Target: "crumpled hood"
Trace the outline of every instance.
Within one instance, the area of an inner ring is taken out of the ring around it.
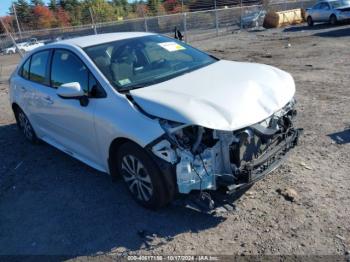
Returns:
[[[336,9],[340,11],[350,11],[350,6],[348,5],[344,6],[343,6],[336,8]]]
[[[149,114],[162,118],[186,124],[192,124],[219,130],[236,130],[260,122],[282,108],[293,98],[295,91],[294,80],[290,74],[268,65],[221,60],[203,68],[155,85],[130,91],[131,95],[139,106]]]

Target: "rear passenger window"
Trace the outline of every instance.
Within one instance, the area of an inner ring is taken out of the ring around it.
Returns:
[[[29,79],[29,74],[30,62],[31,58],[28,58],[26,62],[22,65],[22,67],[20,71],[20,75],[24,78],[27,79]]]
[[[89,74],[88,76],[89,71],[79,58],[77,58],[74,54],[69,51],[63,50],[55,50],[53,57],[52,63],[51,74],[51,85],[56,88],[57,88],[63,84],[74,82],[80,83],[82,89],[87,93],[89,87],[88,82]]]
[[[46,71],[48,63],[49,53],[49,51],[41,51],[43,52],[39,52],[32,55],[30,66],[30,70],[29,79],[32,81],[47,85],[48,81],[46,77]]]

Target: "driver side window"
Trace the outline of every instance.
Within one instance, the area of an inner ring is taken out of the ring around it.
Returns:
[[[60,85],[72,82],[78,82],[83,90],[87,93],[89,92],[88,77],[89,79],[89,71],[79,58],[71,52],[66,50],[55,50],[52,60],[51,77],[51,86],[57,89]]]
[[[321,5],[321,9],[325,10],[329,10],[330,8],[328,4],[329,3],[322,3]]]

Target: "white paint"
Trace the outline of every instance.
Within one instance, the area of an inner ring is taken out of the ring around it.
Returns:
[[[294,81],[290,74],[273,67],[265,65],[249,63],[234,62],[222,60],[203,68],[170,80],[155,85],[140,89],[132,90],[131,93],[138,104],[148,113],[162,118],[186,124],[191,124],[203,126],[209,128],[223,130],[236,130],[257,123],[268,117],[279,110],[293,98],[295,91],[295,86]]]

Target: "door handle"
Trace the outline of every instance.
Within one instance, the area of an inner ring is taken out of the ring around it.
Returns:
[[[22,92],[26,92],[27,90],[25,87],[21,86],[20,88]]]
[[[46,96],[45,98],[44,96],[44,99],[47,103],[52,104],[54,103],[51,97],[50,96]]]

